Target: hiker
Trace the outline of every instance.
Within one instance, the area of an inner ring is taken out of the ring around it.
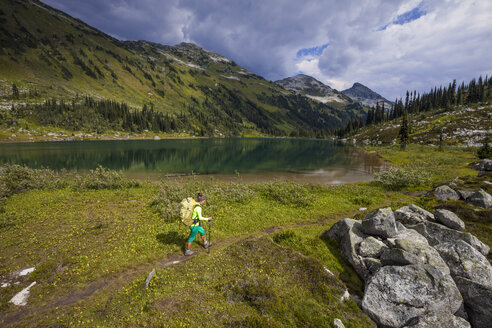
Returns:
[[[200,221],[211,221],[212,217],[206,218],[202,217],[202,210],[201,205],[205,204],[205,196],[200,191],[197,196],[197,203],[194,207],[192,216],[193,222],[190,227],[191,232],[188,241],[187,240],[185,255],[187,256],[195,254],[190,248],[193,241],[197,233],[201,233],[200,234],[204,243],[205,248],[211,247],[212,243],[206,240],[205,231],[200,225]]]

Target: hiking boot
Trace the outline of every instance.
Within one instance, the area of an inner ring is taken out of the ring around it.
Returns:
[[[204,248],[206,249],[211,246],[212,246],[212,242],[210,242],[206,241],[204,244]]]
[[[195,254],[196,253],[192,251],[188,249],[187,249],[184,254],[186,256],[190,256]]]

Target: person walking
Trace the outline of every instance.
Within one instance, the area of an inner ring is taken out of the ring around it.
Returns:
[[[202,239],[204,244],[204,249],[209,247],[213,244],[206,240],[205,231],[200,224],[201,221],[211,221],[213,217],[204,218],[202,215],[202,210],[201,206],[204,204],[206,199],[202,192],[197,193],[197,203],[194,208],[192,216],[193,223],[190,227],[190,235],[186,244],[185,256],[189,256],[195,254],[195,252],[191,251],[191,245],[195,238],[197,233],[200,233]]]

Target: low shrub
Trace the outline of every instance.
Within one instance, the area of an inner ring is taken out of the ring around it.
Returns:
[[[314,202],[315,196],[310,191],[310,186],[308,186],[291,182],[275,182],[271,183],[263,184],[257,186],[257,189],[262,196],[269,200],[277,202],[281,204],[290,205],[297,207],[304,207],[308,206]]]
[[[233,183],[226,183],[211,181],[207,182],[203,181],[191,181],[182,185],[166,181],[162,181],[159,193],[154,198],[152,204],[165,218],[170,220],[179,218],[180,214],[180,201],[188,197],[196,198],[197,192],[202,192],[206,197],[208,205],[213,207],[213,205],[222,206],[226,203],[235,203],[244,204],[252,200],[257,195],[252,186],[248,185]]]
[[[14,164],[6,164],[0,168],[0,198],[6,198],[18,193],[35,189],[53,189],[66,187],[68,184],[67,180],[63,178],[63,173],[61,174],[49,169],[32,169],[25,166]]]
[[[408,187],[420,186],[430,181],[430,174],[423,168],[418,166],[406,165],[408,166],[398,167],[392,166],[385,170],[379,173],[375,174],[375,178],[385,187],[392,190]]]
[[[138,181],[132,180],[125,177],[119,172],[105,168],[99,165],[95,170],[91,170],[87,175],[77,177],[77,184],[76,188],[85,189],[115,189],[135,187],[139,186],[140,184]]]

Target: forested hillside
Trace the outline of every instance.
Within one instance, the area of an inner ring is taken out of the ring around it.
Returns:
[[[388,111],[382,106],[369,110],[366,119],[351,120],[344,128],[338,130],[337,134],[342,137],[354,137],[360,141],[364,140],[385,143],[395,142],[399,136],[402,121],[409,125],[408,130],[412,138],[409,142],[415,142],[427,144],[434,144],[445,139],[447,144],[458,144],[470,146],[479,146],[486,137],[492,135],[492,108],[490,104],[492,97],[492,77],[481,77],[473,79],[467,84],[463,82],[458,86],[455,80],[446,87],[435,87],[426,93],[421,93],[407,91],[405,99],[396,99],[394,105]]]
[[[287,91],[239,66],[231,60],[189,43],[167,46],[144,41],[120,41],[64,13],[37,1],[0,0],[0,76],[0,89],[4,135],[20,135],[27,129],[38,126],[53,126],[63,129],[66,134],[76,131],[99,133],[110,131],[142,132],[146,130],[158,133],[216,136],[239,135],[307,136],[324,136],[348,122],[350,118],[358,118],[366,114],[362,106],[353,102],[336,108]]]

